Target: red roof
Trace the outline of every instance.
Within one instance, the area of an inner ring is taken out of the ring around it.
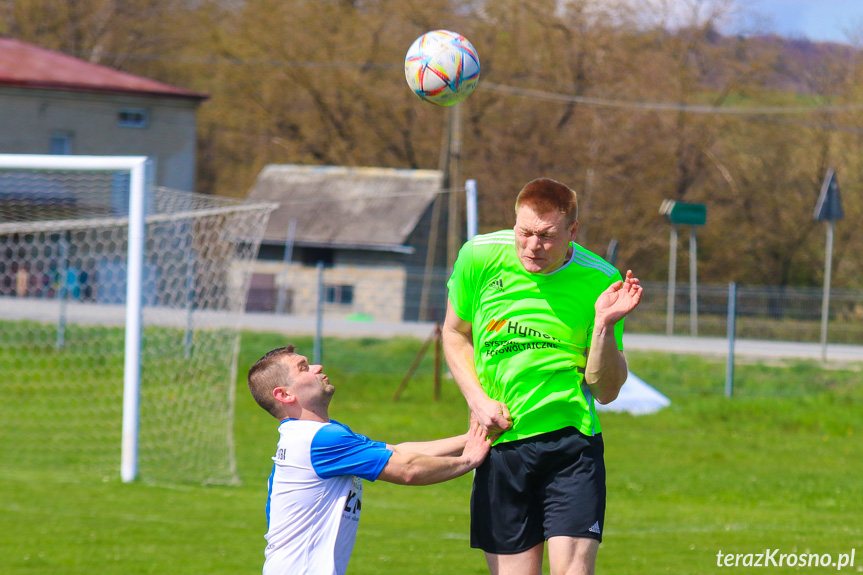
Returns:
[[[81,60],[65,54],[49,50],[11,38],[0,38],[0,86],[8,86],[123,94],[149,95],[198,99],[202,100],[209,97],[205,94],[184,89]]]

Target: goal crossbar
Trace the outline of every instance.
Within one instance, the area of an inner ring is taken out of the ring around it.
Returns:
[[[0,234],[18,233],[23,234],[31,233],[36,230],[41,231],[65,231],[98,227],[121,227],[129,225],[130,217],[110,217],[108,218],[66,219],[35,223],[31,222],[0,223]],[[205,209],[182,211],[169,214],[145,215],[145,223],[168,223],[214,216],[234,214],[241,212],[253,212],[272,205],[263,203],[261,204],[246,204]]]

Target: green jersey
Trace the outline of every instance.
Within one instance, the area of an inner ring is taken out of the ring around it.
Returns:
[[[489,397],[506,404],[513,418],[513,428],[502,435],[498,443],[512,441],[572,426],[588,436],[601,432],[592,396],[584,380],[587,350],[590,344],[595,316],[595,303],[599,295],[622,276],[617,270],[598,256],[574,243],[572,257],[560,268],[549,274],[527,272],[517,257],[513,229],[474,237],[462,247],[448,285],[450,302],[458,317],[472,323],[474,359],[480,382]],[[623,320],[614,327],[618,348],[622,349]]]

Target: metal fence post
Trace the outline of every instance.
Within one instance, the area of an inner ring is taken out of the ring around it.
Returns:
[[[289,221],[284,247],[283,258],[283,269],[280,275],[280,282],[278,289],[276,309],[275,313],[280,314],[285,314],[288,310],[287,300],[289,271],[291,265],[296,229],[296,218]]]
[[[733,393],[734,355],[735,336],[736,328],[736,283],[732,281],[729,285],[728,304],[727,332],[729,348],[727,360],[725,388],[725,395],[730,398]]]
[[[59,284],[55,295],[59,302],[59,313],[55,346],[59,351],[65,347],[65,335],[67,323],[67,310],[69,264],[69,231],[63,231],[60,236],[59,253],[61,264],[59,268]]]
[[[674,331],[674,324],[676,285],[676,271],[677,249],[678,236],[676,223],[671,226],[670,238],[669,261],[669,276],[668,283],[667,306],[666,331],[666,335],[672,335]]]
[[[689,261],[690,273],[690,336],[698,336],[698,304],[697,275],[697,250],[696,227],[691,225],[690,232],[690,263]]]
[[[320,260],[317,264],[317,297],[316,316],[315,331],[313,351],[313,365],[321,365],[322,361],[322,335],[323,311],[325,291],[323,278],[324,272],[324,262]]]

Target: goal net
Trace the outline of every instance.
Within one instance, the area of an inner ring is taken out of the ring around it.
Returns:
[[[241,318],[251,275],[251,265],[273,206],[148,186],[143,186],[144,221],[141,240],[135,241],[136,217],[130,214],[130,170],[78,167],[66,156],[58,168],[9,168],[16,156],[0,156],[0,439],[0,474],[23,473],[38,467],[76,476],[114,477],[126,455],[126,425],[129,414],[129,311],[139,304],[140,340],[135,429],[135,475],[151,481],[229,483],[237,480],[233,449],[233,408]],[[142,246],[136,270],[134,253],[138,242]],[[130,292],[127,276],[136,284]]]

